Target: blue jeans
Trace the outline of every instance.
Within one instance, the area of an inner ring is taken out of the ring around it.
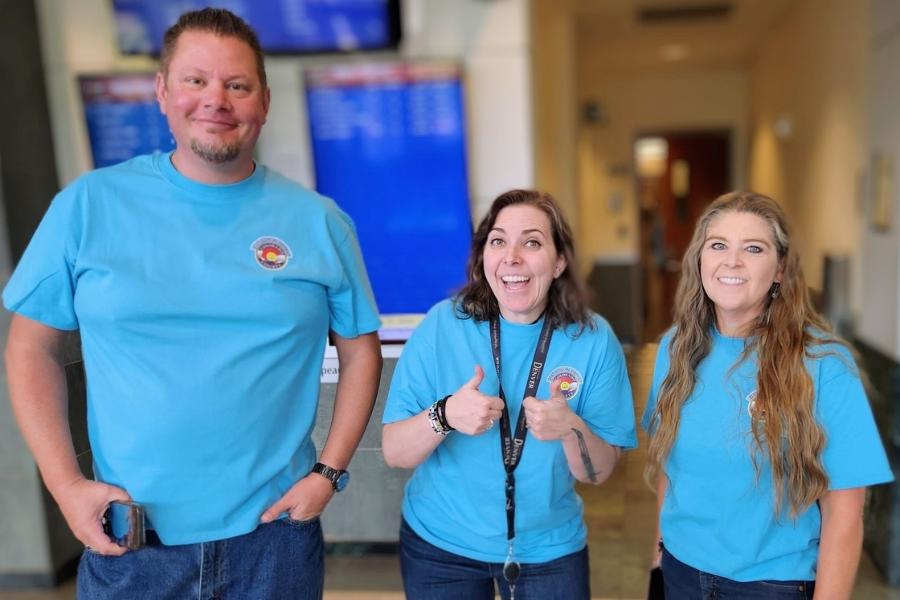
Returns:
[[[813,597],[815,581],[764,580],[747,582],[740,582],[703,572],[693,568],[677,559],[663,548],[661,565],[664,581],[666,598],[674,598],[680,600],[776,600],[785,599],[808,600]]]
[[[223,540],[195,544],[164,546],[154,532],[147,531],[147,544],[143,549],[126,553],[119,557],[104,556],[86,549],[79,564],[77,583],[77,598],[81,600],[129,599],[142,600],[160,599],[185,600],[245,600],[287,598],[303,600],[320,600],[323,594],[324,544],[319,518],[301,522],[284,519],[261,525],[251,533]]]
[[[503,600],[510,598],[509,589],[502,575],[503,564],[474,560],[445,551],[429,543],[416,534],[404,520],[401,524],[400,535],[400,557],[401,571],[406,598],[417,600],[494,600],[496,582]],[[588,551],[586,547],[579,551],[544,563],[523,563],[515,589],[515,600],[589,600],[590,595]]]

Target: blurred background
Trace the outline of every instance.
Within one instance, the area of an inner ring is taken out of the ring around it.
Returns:
[[[403,341],[429,306],[460,286],[472,228],[495,196],[513,187],[537,187],[555,195],[573,226],[594,308],[608,319],[628,350],[637,411],[643,406],[657,338],[668,327],[681,258],[697,216],[714,197],[733,189],[753,189],[781,201],[793,223],[807,280],[822,310],[860,352],[874,385],[872,403],[893,465],[900,464],[900,241],[896,177],[900,148],[900,2],[891,0],[229,0],[213,3],[241,14],[258,30],[265,50],[272,105],[257,151],[258,161],[335,199],[355,220],[384,321],[386,369],[378,406]],[[56,191],[83,173],[148,151],[172,149],[172,140],[152,94],[160,36],[182,11],[206,4],[187,0],[1,0],[0,69],[6,84],[0,100],[0,276],[5,281]],[[46,493],[10,414],[3,372],[0,407],[0,598],[72,598],[71,575],[80,551]],[[404,472],[389,472],[380,460],[380,428],[373,424],[355,461],[353,492],[325,516],[331,542],[327,586],[331,598],[400,598],[394,543]],[[593,591],[598,598],[641,598],[653,529],[653,496],[640,482],[641,450],[630,454],[613,481],[584,493],[591,539]],[[868,513],[866,551],[856,598],[900,598],[900,513],[896,484],[872,490]],[[70,394],[77,440],[81,440],[84,387],[76,338],[71,343]],[[333,395],[333,377],[323,369],[323,413]],[[2,315],[0,333],[5,338],[9,315]]]

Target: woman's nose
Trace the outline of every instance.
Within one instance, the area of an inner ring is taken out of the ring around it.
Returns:
[[[506,254],[504,258],[505,262],[509,264],[515,264],[520,262],[520,258],[519,249],[514,246],[509,246],[507,250]]]

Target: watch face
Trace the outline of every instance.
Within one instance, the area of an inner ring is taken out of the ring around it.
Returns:
[[[350,477],[348,472],[344,471],[337,479],[335,483],[335,487],[336,491],[340,492],[346,487],[349,482]]]

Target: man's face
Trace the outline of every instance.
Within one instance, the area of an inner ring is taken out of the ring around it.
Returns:
[[[241,39],[200,31],[186,31],[180,35],[169,63],[167,73],[157,74],[156,91],[161,110],[166,116],[176,143],[176,166],[202,169],[212,167],[217,171],[247,168],[252,162],[252,153],[269,108],[269,91],[261,86],[253,50]]]

